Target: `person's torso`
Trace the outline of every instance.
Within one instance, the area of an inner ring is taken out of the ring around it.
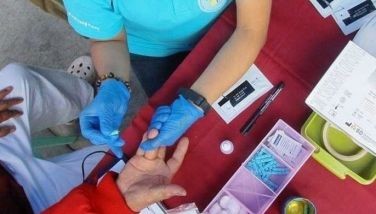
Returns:
[[[211,24],[228,5],[233,0],[113,0],[112,2],[115,12],[120,14],[123,18],[125,28],[127,33],[129,49],[131,53],[150,56],[167,56],[182,51],[190,50]]]

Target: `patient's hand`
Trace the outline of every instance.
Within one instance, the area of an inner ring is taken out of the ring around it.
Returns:
[[[188,148],[189,143],[188,138],[181,138],[173,155],[168,161],[164,161],[166,150],[164,146],[150,152],[145,152],[140,149],[137,151],[136,155],[129,160],[120,174],[117,181],[117,184],[125,199],[129,208],[130,208],[134,211],[139,211],[149,205],[169,198],[175,196],[185,196],[186,192],[182,186],[170,184],[171,179],[178,170],[183,161]]]
[[[0,91],[0,137],[3,137],[15,131],[16,130],[15,126],[1,126],[1,123],[11,118],[16,117],[17,117],[23,114],[23,113],[17,110],[13,110],[9,108],[13,107],[13,106],[23,102],[23,98],[17,98],[5,99],[5,97],[14,89],[11,87],[7,87],[1,90]]]

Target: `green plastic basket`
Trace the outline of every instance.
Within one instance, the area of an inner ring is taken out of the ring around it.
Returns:
[[[315,113],[312,113],[301,129],[301,134],[310,142],[314,145],[316,149],[313,154],[313,158],[330,171],[334,174],[341,179],[345,179],[348,175],[361,184],[366,185],[371,184],[375,180],[376,176],[376,157],[368,153],[360,159],[353,161],[349,162],[337,159],[330,154],[326,149],[323,143],[323,128],[326,122],[322,117]],[[344,152],[349,152],[360,148],[355,145],[343,141],[343,134],[332,132],[332,136],[328,136],[331,140],[336,139],[334,146],[340,149]]]

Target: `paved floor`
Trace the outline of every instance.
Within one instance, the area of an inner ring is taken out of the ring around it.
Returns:
[[[44,12],[27,0],[0,0],[0,69],[10,62],[19,62],[32,65],[60,69],[66,69],[76,57],[89,53],[89,42],[75,33],[65,21]],[[138,107],[146,101],[146,97],[137,79],[131,74],[132,89],[133,87],[132,99],[125,123],[128,123],[133,115],[137,112]],[[65,147],[61,147],[46,150],[43,153],[45,157],[71,151]],[[41,133],[37,133],[37,135],[52,135],[47,130]],[[81,141],[74,148],[88,145]]]

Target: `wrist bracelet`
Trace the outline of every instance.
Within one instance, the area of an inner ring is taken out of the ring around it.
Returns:
[[[131,91],[131,90],[129,82],[122,79],[116,76],[115,75],[114,73],[110,72],[106,74],[105,74],[98,79],[95,84],[98,89],[101,86],[102,82],[108,79],[114,79],[121,82],[126,86],[130,93]]]

